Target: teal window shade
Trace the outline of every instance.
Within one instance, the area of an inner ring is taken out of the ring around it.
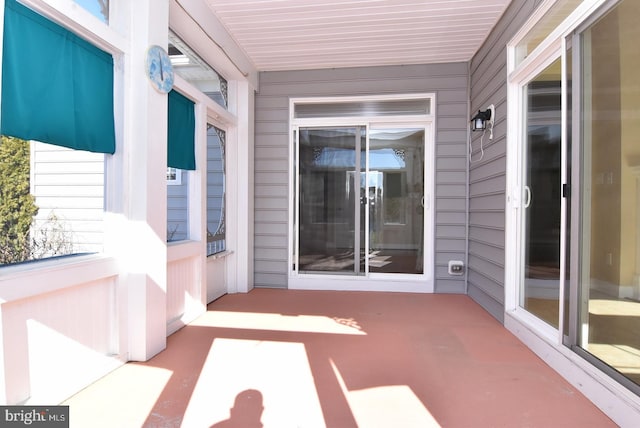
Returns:
[[[115,136],[113,86],[113,57],[72,33],[13,0],[5,0],[2,70],[2,99],[0,121],[0,133],[28,140],[36,140],[60,146],[87,151],[113,154],[115,150]]]
[[[168,140],[167,144],[168,152],[168,159],[167,166],[186,170],[195,170],[195,114],[194,110],[195,104],[187,98],[174,90],[168,93]]]

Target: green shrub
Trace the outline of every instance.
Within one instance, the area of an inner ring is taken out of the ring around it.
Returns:
[[[34,217],[38,212],[38,208],[35,203],[35,199],[30,192],[30,146],[28,142],[14,137],[0,136],[0,264],[15,263],[30,259],[30,228]]]

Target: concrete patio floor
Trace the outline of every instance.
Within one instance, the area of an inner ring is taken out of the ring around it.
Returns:
[[[269,427],[463,427],[607,427],[616,425],[467,296],[386,293],[298,291],[258,289],[246,294],[226,295],[209,305],[207,313],[168,338],[168,348],[146,363],[128,363],[67,400],[72,427]]]

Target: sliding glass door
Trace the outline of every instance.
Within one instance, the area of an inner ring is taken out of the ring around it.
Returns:
[[[637,42],[640,32],[637,22],[640,17],[640,6],[636,1],[627,0],[620,3],[582,31],[576,32],[573,40],[580,48],[580,78],[577,82],[581,108],[581,120],[575,122],[576,132],[580,138],[580,156],[573,159],[580,166],[576,180],[581,185],[574,209],[580,213],[575,246],[577,250],[575,268],[572,273],[579,324],[572,342],[577,348],[588,353],[596,364],[606,364],[623,383],[627,382],[636,392],[640,392],[640,279],[640,118],[640,88],[638,84],[638,68],[640,57]]]
[[[416,274],[423,274],[424,236],[424,152],[425,133],[423,128],[372,128],[369,137],[369,165],[367,193],[367,199],[369,203],[369,239],[368,268],[370,272]]]
[[[372,273],[422,274],[424,269],[425,127],[378,127],[374,125],[337,127],[300,127],[297,132],[296,151],[298,155],[296,177],[298,184],[295,206],[297,210],[297,269],[300,274],[325,273],[360,276]]]
[[[557,337],[558,345],[567,347],[634,392],[640,395],[640,113],[640,88],[637,71],[640,64],[640,53],[636,42],[640,36],[640,3],[632,0],[606,2],[591,16],[575,22],[564,38],[526,59],[522,68],[511,73],[517,80],[510,88],[512,99],[518,99],[520,116],[514,121],[520,124],[513,149],[518,155],[511,171],[517,171],[518,193],[508,200],[517,225],[515,233],[507,237],[517,243],[515,256],[507,255],[507,269],[514,268],[519,286],[509,309],[547,338]]]
[[[523,219],[524,237],[522,250],[524,267],[521,282],[520,305],[555,328],[559,327],[560,268],[561,168],[561,62],[558,58],[545,68],[523,87],[526,106],[526,131],[524,156]]]

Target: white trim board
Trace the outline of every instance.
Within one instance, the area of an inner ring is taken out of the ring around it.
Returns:
[[[511,313],[506,313],[504,325],[511,332],[546,363],[572,385],[581,392],[617,424],[622,427],[635,427],[640,419],[640,398],[561,344],[554,344],[545,339]]]

